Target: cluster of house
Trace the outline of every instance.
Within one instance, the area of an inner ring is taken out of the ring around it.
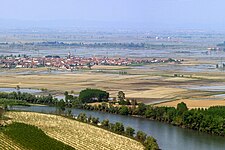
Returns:
[[[142,59],[118,58],[112,58],[104,57],[100,58],[96,57],[88,57],[90,58],[84,57],[77,57],[69,55],[66,57],[47,55],[49,56],[39,57],[19,57],[7,56],[0,58],[0,67],[3,68],[27,68],[48,67],[52,67],[62,69],[79,69],[85,67],[91,68],[92,66],[96,65],[100,65],[121,66],[125,66],[142,64],[159,63],[173,62],[178,63],[182,63],[180,62],[184,60],[170,59],[172,58],[166,59],[155,59],[155,58],[150,60],[146,59]]]

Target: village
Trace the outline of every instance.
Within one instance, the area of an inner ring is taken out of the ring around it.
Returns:
[[[118,66],[130,66],[143,65],[155,63],[175,63],[179,64],[183,61],[182,59],[162,58],[158,59],[154,58],[150,59],[138,58],[139,59],[123,58],[119,58],[99,57],[88,57],[72,56],[69,52],[66,57],[62,57],[55,55],[49,55],[41,57],[33,57],[24,55],[12,56],[14,55],[6,56],[1,56],[0,59],[0,68],[10,68],[8,69],[15,68],[31,68],[46,67],[69,70],[87,68],[91,69],[92,66],[97,65]]]

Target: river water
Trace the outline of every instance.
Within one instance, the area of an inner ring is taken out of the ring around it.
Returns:
[[[183,129],[179,127],[177,127],[164,123],[147,119],[128,116],[116,115],[107,113],[77,109],[72,109],[72,113],[73,115],[77,115],[82,112],[83,113],[87,114],[88,116],[91,115],[95,117],[99,117],[100,121],[104,119],[108,119],[113,123],[117,122],[121,122],[126,126],[130,126],[135,129],[135,131],[141,130],[157,139],[157,141],[161,149],[166,150],[224,150],[225,148],[225,137],[221,137],[200,132],[187,129]],[[54,107],[42,106],[32,106],[28,107],[22,106],[16,106],[11,109],[18,110],[23,110],[37,112],[43,112],[48,113],[55,112],[56,108]]]

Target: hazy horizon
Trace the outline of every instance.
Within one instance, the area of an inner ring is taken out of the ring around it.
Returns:
[[[113,28],[153,30],[158,29],[168,30],[185,29],[208,30],[225,30],[224,27],[225,23],[223,22],[225,19],[223,5],[225,2],[221,0],[216,0],[212,1],[208,0],[144,0],[111,0],[107,1],[101,0],[66,0],[62,1],[56,0],[9,0],[1,2],[0,17],[0,28],[15,28],[38,27],[46,27],[53,28],[62,27],[105,28]]]

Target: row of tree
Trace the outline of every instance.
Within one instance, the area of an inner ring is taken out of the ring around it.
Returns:
[[[40,95],[40,96],[28,93],[21,93],[20,91],[16,92],[12,92],[8,93],[4,92],[0,92],[0,99],[4,99],[7,105],[8,104],[6,100],[8,100],[8,102],[12,101],[12,100],[16,102],[20,102],[20,104],[24,104],[22,102],[32,103],[37,104],[42,104],[58,106],[62,111],[63,109],[64,111],[65,107],[69,107],[82,108],[82,105],[87,103],[98,102],[104,102],[108,101],[109,95],[109,93],[105,91],[97,89],[85,89],[80,92],[79,97],[71,95],[67,92],[64,93],[65,99],[65,100],[62,99],[60,100],[56,98],[55,98],[50,94],[46,96],[42,95]]]
[[[135,129],[132,129],[134,128],[128,126],[128,127],[125,128],[123,124],[123,123],[118,122],[114,123],[110,123],[108,119],[104,120],[101,122],[100,123],[99,118],[96,118],[91,116],[87,117],[86,114],[82,113],[80,113],[77,117],[76,119],[82,122],[88,123],[92,124],[97,125],[112,132],[122,135],[124,135],[137,140],[142,143],[143,143],[146,148],[146,150],[157,150],[159,149],[158,145],[156,141],[153,137],[149,136],[147,136],[147,134],[141,131],[138,131],[135,135]]]
[[[181,126],[185,128],[188,128],[212,134],[216,134],[221,136],[225,136],[225,106],[219,106],[211,107],[208,109],[194,109],[188,110],[186,104],[182,102],[177,105],[177,108],[171,107],[157,107],[149,105],[146,105],[142,103],[139,103],[137,107],[120,106],[116,106],[103,104],[96,106],[87,105],[83,105],[83,109],[102,111],[115,114],[128,115],[134,115],[155,120],[166,122],[177,126]]]
[[[209,109],[194,109],[188,110],[188,109],[185,103],[181,103],[177,105],[177,108],[171,107],[157,107],[140,103],[136,106],[137,105],[128,106],[124,105],[120,106],[115,106],[110,103],[103,103],[99,105],[88,105],[89,102],[102,101],[108,101],[108,93],[105,91],[94,89],[86,89],[81,92],[79,97],[72,96],[67,93],[66,95],[66,100],[59,100],[54,98],[50,95],[46,96],[36,96],[32,94],[26,93],[15,92],[9,93],[0,93],[0,98],[10,99],[15,100],[21,100],[30,103],[35,103],[53,105],[58,106],[63,112],[65,109],[65,107],[73,107],[85,109],[90,110],[102,111],[115,114],[128,115],[135,115],[143,117],[166,122],[171,124],[205,132],[218,135],[225,136],[225,106],[210,107]],[[122,101],[126,97],[120,92],[120,96],[117,97]]]
[[[44,104],[52,105],[57,103],[59,99],[53,98],[54,97],[50,94],[46,96],[37,96],[33,94],[27,93],[22,93],[19,91],[17,92],[6,93],[4,92],[0,92],[0,98],[14,100],[20,100],[25,101],[29,103]]]

